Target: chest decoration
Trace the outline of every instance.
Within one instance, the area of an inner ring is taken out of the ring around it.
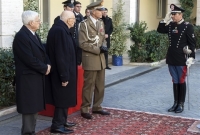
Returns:
[[[104,28],[101,22],[99,31],[100,33],[104,32]]]
[[[181,39],[183,36],[187,28],[187,25],[185,25],[185,27],[180,31],[179,32],[177,26],[173,27],[175,28],[173,30],[170,24],[169,26],[169,35],[168,33],[170,45],[168,46],[176,46],[176,48],[179,48],[179,46]],[[173,34],[177,34],[178,38],[172,40],[172,38]]]
[[[172,31],[172,33],[178,33],[177,27],[175,27]]]

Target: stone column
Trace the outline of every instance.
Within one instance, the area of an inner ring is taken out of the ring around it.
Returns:
[[[124,14],[124,22],[126,22],[128,24],[135,23],[137,21],[138,17],[138,0],[122,0],[124,3],[124,8],[123,6]],[[123,64],[128,64],[130,61],[127,53],[126,51],[123,55]],[[130,50],[130,45],[134,44],[133,43],[130,39],[131,38],[128,38],[126,43],[127,47],[127,50]],[[116,5],[118,2],[118,0],[113,0],[113,8],[115,11]]]
[[[12,46],[13,38],[15,34],[15,32],[19,31],[19,30],[22,26],[22,22],[21,15],[23,11],[23,0],[0,0],[0,47],[10,47]]]
[[[198,0],[197,1],[197,7],[196,20],[196,25],[200,25],[200,1]]]

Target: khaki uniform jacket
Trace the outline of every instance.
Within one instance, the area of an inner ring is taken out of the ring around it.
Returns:
[[[97,28],[94,24],[90,18],[89,16],[88,18],[80,23],[79,34],[79,44],[81,49],[82,47],[82,66],[84,70],[100,70],[105,69],[106,66],[105,61],[104,53],[100,53],[100,45],[101,47],[105,38],[105,32],[104,25],[102,20],[98,20],[97,23]],[[98,44],[93,44],[95,41],[88,40],[94,38],[97,34],[99,36],[99,40]],[[87,33],[88,31],[88,35],[87,37]],[[86,27],[87,25],[87,29]]]

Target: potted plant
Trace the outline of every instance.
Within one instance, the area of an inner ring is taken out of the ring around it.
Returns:
[[[119,66],[123,65],[123,58],[122,56],[123,54],[126,50],[126,42],[128,35],[128,33],[126,31],[126,26],[124,22],[124,13],[123,8],[124,2],[123,4],[122,0],[118,0],[118,2],[115,7],[117,8],[114,10],[113,11],[113,18],[112,16],[113,28],[114,28],[113,31],[111,38],[111,45],[109,50],[109,54],[112,55],[112,64],[115,66]]]

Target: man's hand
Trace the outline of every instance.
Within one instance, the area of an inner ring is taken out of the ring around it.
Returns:
[[[194,64],[194,58],[190,57],[189,57],[186,62],[186,64],[188,68],[193,64]]]
[[[166,23],[171,20],[171,12],[168,12],[165,17],[164,20],[165,24]]]
[[[45,75],[48,75],[50,73],[51,67],[50,65],[47,65],[48,67]]]
[[[168,12],[163,20],[164,22],[164,24],[165,22],[167,26],[172,20],[171,17],[171,12]]]
[[[62,82],[62,86],[65,87],[67,86],[68,82],[69,81],[65,82]]]
[[[108,38],[108,34],[105,34],[105,38]]]
[[[100,49],[100,53],[103,53],[108,52],[108,48],[105,46],[101,46]]]

